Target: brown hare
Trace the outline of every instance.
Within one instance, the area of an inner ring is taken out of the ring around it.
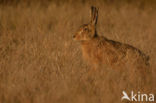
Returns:
[[[74,40],[79,41],[80,41],[82,49],[83,57],[92,65],[97,66],[101,64],[107,65],[108,66],[112,68],[123,67],[127,62],[132,63],[135,65],[140,66],[141,69],[144,64],[144,66],[148,66],[149,64],[149,57],[147,56],[138,49],[130,45],[107,39],[106,37],[99,36],[97,33],[96,24],[97,26],[98,14],[98,10],[97,8],[92,6],[91,9],[91,21],[87,24],[85,24],[81,26],[73,37]]]

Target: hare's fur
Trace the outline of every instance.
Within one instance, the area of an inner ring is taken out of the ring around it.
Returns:
[[[106,37],[98,36],[96,29],[97,20],[98,14],[98,9],[94,7],[91,7],[91,19],[90,23],[82,25],[78,30],[74,36],[73,35],[74,40],[82,42],[81,43],[81,44],[83,56],[90,64],[96,64],[94,65],[104,64],[109,66],[113,68],[121,67],[127,63],[128,62],[132,63],[135,65],[139,66],[139,64],[144,65],[149,65],[149,57],[147,56],[138,49],[130,45],[107,39]]]

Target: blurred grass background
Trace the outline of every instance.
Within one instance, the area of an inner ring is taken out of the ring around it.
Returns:
[[[156,65],[156,28],[156,0],[80,0],[5,0],[0,0],[0,103],[107,103],[121,103],[122,92],[124,89],[128,93],[133,90],[137,93],[139,90],[138,82],[134,81],[135,78],[139,78],[139,75],[131,73],[133,66],[129,65],[124,71],[112,70],[111,68],[103,67],[92,76],[87,75],[91,67],[86,64],[82,59],[81,50],[79,47],[79,43],[73,42],[72,37],[75,32],[81,24],[88,23],[90,6],[95,4],[99,9],[99,14],[98,29],[99,35],[102,35],[114,40],[132,45],[142,50],[142,51],[150,56],[151,74],[153,81],[148,84],[151,88],[150,93],[155,93],[155,89],[156,81],[155,83]],[[130,82],[131,79],[134,82]]]

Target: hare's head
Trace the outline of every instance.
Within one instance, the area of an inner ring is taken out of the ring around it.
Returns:
[[[90,12],[91,16],[91,20],[90,23],[86,24],[85,24],[81,26],[80,27],[76,33],[73,37],[73,39],[78,41],[89,40],[95,37],[96,35],[97,37],[96,31],[96,27],[98,16],[98,10],[94,7],[92,5],[91,10],[91,14]]]

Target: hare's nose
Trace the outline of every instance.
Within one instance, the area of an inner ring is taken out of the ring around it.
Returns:
[[[74,38],[77,36],[73,35],[73,39]]]

